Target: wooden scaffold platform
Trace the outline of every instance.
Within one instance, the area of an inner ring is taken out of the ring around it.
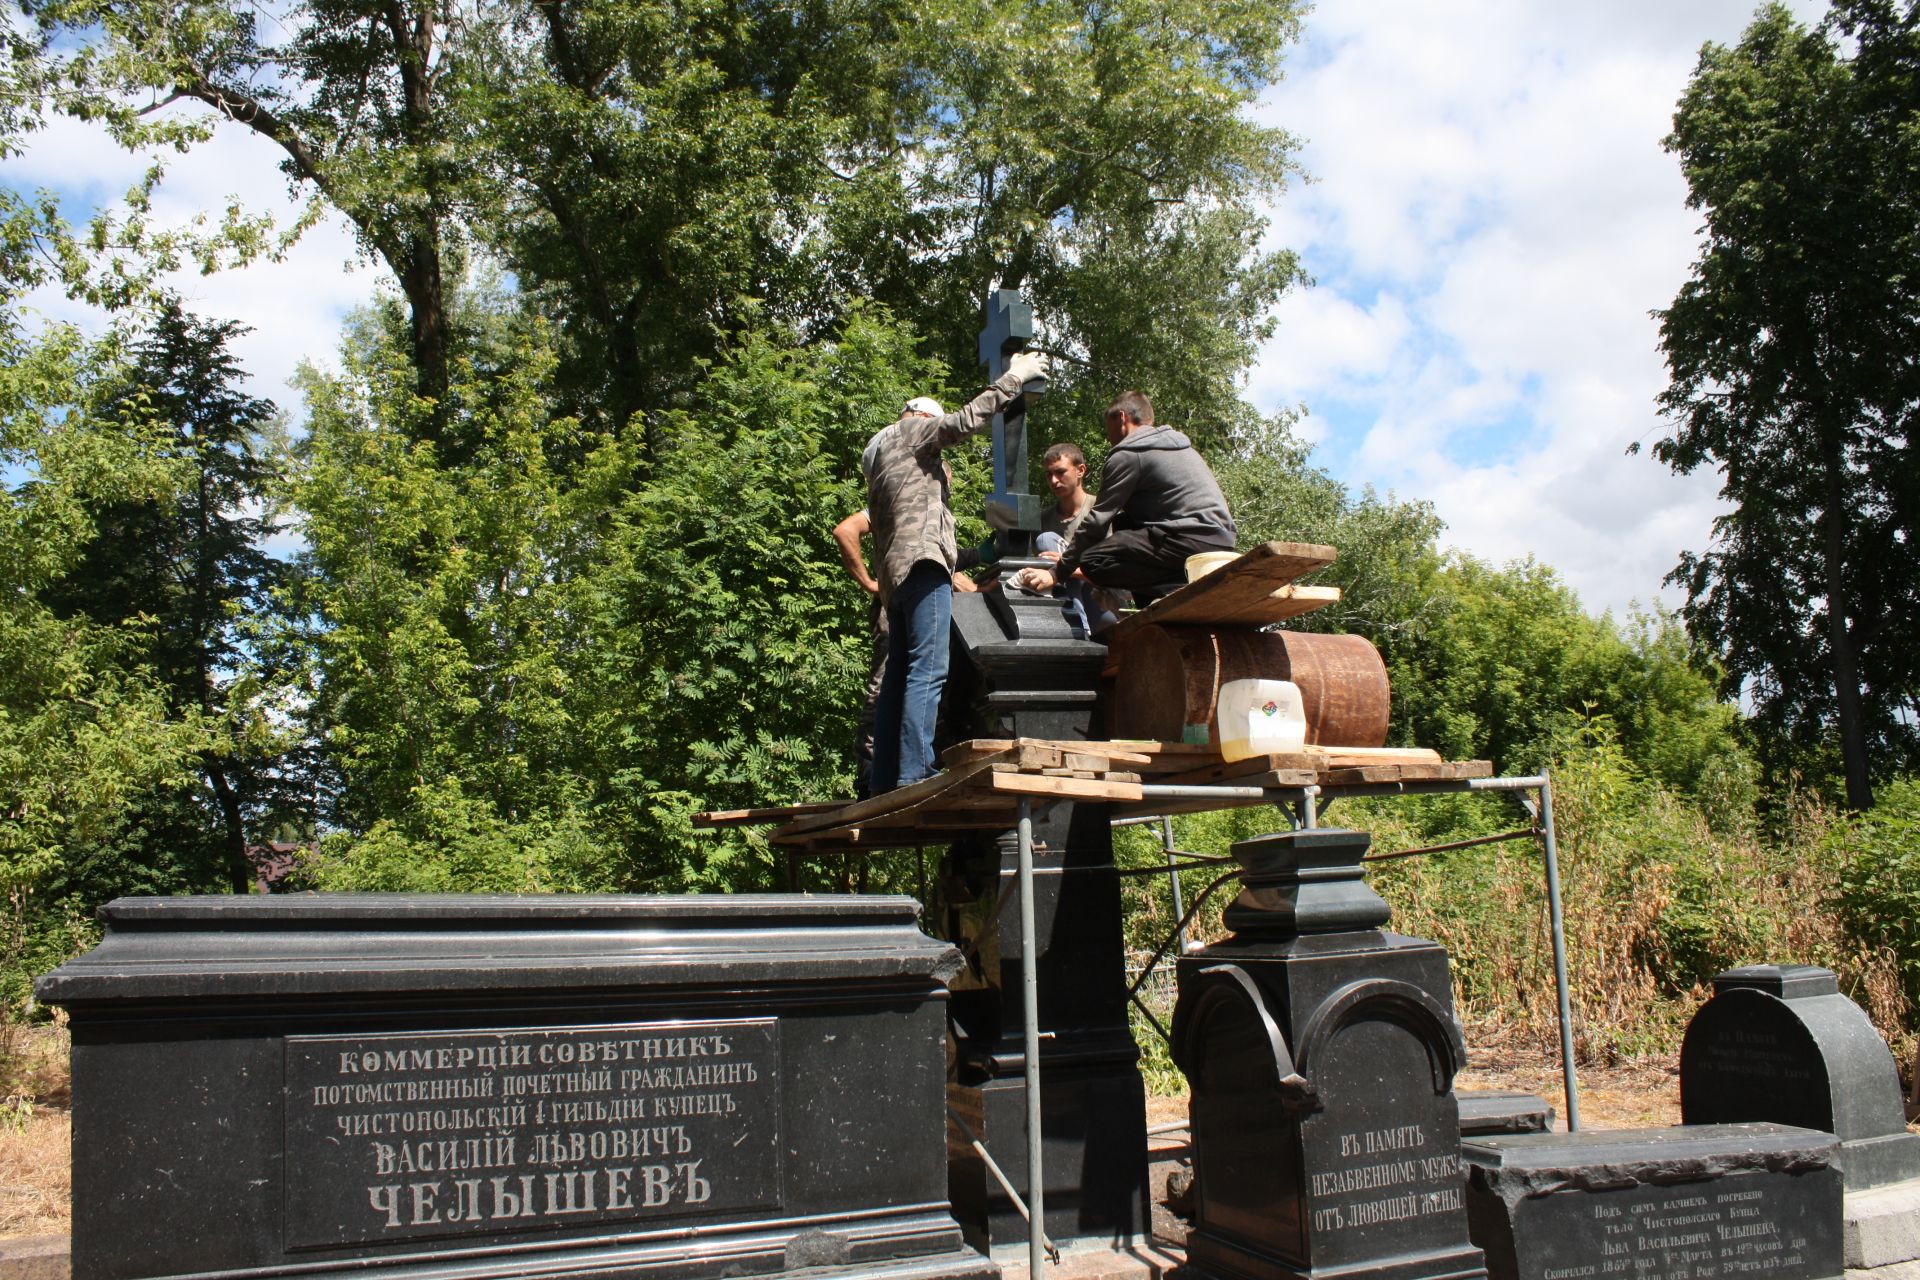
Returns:
[[[1433,783],[1492,777],[1493,767],[1488,761],[1448,762],[1431,750],[1412,748],[1306,748],[1300,752],[1262,755],[1229,764],[1214,748],[1173,742],[1003,740],[967,740],[943,753],[941,774],[871,799],[719,811],[696,815],[696,827],[773,826],[772,844],[799,852],[843,852],[949,843],[961,831],[1010,829],[1023,798],[1034,808],[1060,800],[1107,802],[1115,819],[1273,803],[1287,792],[1316,786],[1322,796],[1394,783]]]

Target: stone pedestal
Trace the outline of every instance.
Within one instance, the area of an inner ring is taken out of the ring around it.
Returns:
[[[1390,910],[1361,878],[1364,833],[1321,829],[1282,834],[1234,846],[1246,870],[1244,890],[1225,914],[1233,938],[1180,958],[1173,1054],[1191,1082],[1196,1222],[1188,1241],[1190,1265],[1200,1275],[1252,1280],[1285,1280],[1365,1274],[1385,1280],[1461,1280],[1486,1275],[1481,1253],[1469,1241],[1463,1198],[1458,1111],[1451,1085],[1465,1054],[1451,1008],[1446,954],[1437,944],[1381,932]]]
[[[1689,1024],[1681,1052],[1681,1102],[1685,1124],[1765,1121],[1831,1132],[1841,1140],[1839,1160],[1849,1195],[1920,1176],[1920,1137],[1908,1133],[1894,1059],[1863,1010],[1839,992],[1832,971],[1807,965],[1759,965],[1725,971],[1714,980],[1715,993]]]
[[[1107,805],[1058,802],[1034,820],[1037,956],[1042,1057],[1046,1230],[1064,1248],[1081,1239],[1112,1243],[1145,1238],[1148,1228],[1145,1096],[1128,1018],[1119,885],[1114,867]],[[952,1017],[956,1046],[950,1100],[1023,1195],[1027,1182],[1022,981],[1028,958],[1021,953],[1014,833],[981,834],[954,846],[947,856],[933,927],[960,947],[967,965],[953,982]],[[1076,740],[1100,738],[1098,682],[1106,647],[1086,641],[1055,600],[985,594],[954,597],[955,669],[949,684],[949,723],[969,725],[963,736]],[[956,1143],[950,1188],[956,1214],[982,1247],[1025,1247],[1027,1226],[976,1155]]]
[[[914,903],[904,898],[693,897],[679,898],[307,895],[267,898],[117,900],[104,909],[105,940],[36,984],[38,998],[70,1012],[72,1037],[74,1280],[233,1275],[261,1278],[348,1274],[378,1280],[504,1280],[514,1277],[692,1280],[815,1269],[868,1280],[990,1280],[992,1265],[966,1247],[948,1206],[943,1136],[945,987],[959,957],[918,931]]]

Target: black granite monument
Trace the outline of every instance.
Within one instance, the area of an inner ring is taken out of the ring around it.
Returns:
[[[1468,1170],[1467,1200],[1474,1242],[1484,1248],[1493,1280],[1818,1280],[1842,1274],[1841,1180],[1834,1163],[1837,1145],[1832,1135],[1769,1123],[1508,1136],[1470,1140],[1462,1147]]]
[[[1760,965],[1729,970],[1714,979],[1715,993],[1690,1022],[1681,1051],[1682,1118],[1688,1124],[1766,1121],[1831,1132],[1840,1139],[1839,1161],[1849,1194],[1920,1177],[1920,1137],[1907,1132],[1896,1064],[1882,1039],[1860,1007],[1840,993],[1832,971],[1805,965]]]
[[[990,1280],[992,1264],[966,1247],[948,1205],[944,1155],[945,985],[959,957],[920,933],[910,899],[773,897],[576,898],[311,895],[265,898],[119,900],[106,907],[103,943],[39,981],[37,997],[70,1012],[73,1043],[73,1278],[81,1280],[224,1275],[260,1278],[351,1274],[381,1280],[581,1276],[686,1280],[813,1270],[871,1280]]]
[[[957,1052],[950,1100],[1019,1189],[1027,1185],[1022,981],[1025,964],[1037,964],[1041,1030],[1045,1230],[1063,1246],[1082,1239],[1110,1243],[1144,1237],[1148,1227],[1145,1097],[1128,1020],[1121,902],[1106,804],[1063,802],[1049,807],[1034,820],[1038,957],[1021,953],[1014,832],[983,834],[958,843],[948,853],[932,926],[959,945],[967,963],[953,983],[952,1016]],[[1060,599],[997,589],[953,598],[954,668],[948,684],[947,718],[957,737],[1101,739],[1099,684],[1107,647],[1091,641]],[[988,514],[1017,564],[1038,527],[1039,501],[1029,490],[1023,404],[1017,401],[995,432],[995,493]],[[1027,1226],[969,1145],[956,1144],[951,1189],[956,1214],[983,1248],[1026,1242]],[[1032,313],[1014,291],[1000,291],[991,304],[980,348],[991,378],[1032,339]]]
[[[1487,1274],[1480,1251],[1469,1242],[1453,1081],[1465,1050],[1452,1012],[1446,953],[1435,943],[1383,932],[1390,909],[1362,880],[1365,833],[1320,828],[1241,842],[1232,850],[1245,869],[1242,892],[1225,914],[1231,938],[1180,958],[1172,1050],[1190,1083],[1196,1220],[1187,1242],[1190,1267],[1198,1276],[1273,1280],[1365,1274],[1383,1280],[1467,1280]]]

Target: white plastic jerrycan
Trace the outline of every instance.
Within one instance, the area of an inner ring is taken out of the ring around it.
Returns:
[[[1226,681],[1221,687],[1217,703],[1217,718],[1220,755],[1229,763],[1259,755],[1300,751],[1304,747],[1307,727],[1301,692],[1292,681],[1257,678]]]

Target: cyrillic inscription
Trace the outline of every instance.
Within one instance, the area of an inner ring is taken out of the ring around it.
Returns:
[[[287,1247],[317,1247],[460,1234],[489,1234],[613,1220],[646,1219],[780,1205],[781,1191],[777,1021],[746,1020],[472,1032],[288,1037],[286,1060]]]
[[[1582,1280],[1586,1277],[1631,1277],[1635,1280],[1718,1280],[1780,1272],[1796,1274],[1806,1270],[1808,1241],[1770,1201],[1767,1184],[1732,1178],[1726,1183],[1611,1195],[1591,1208],[1593,1221],[1600,1231],[1598,1259],[1577,1266],[1546,1267],[1544,1280]]]
[[[1457,1153],[1434,1154],[1424,1125],[1407,1124],[1338,1134],[1339,1166],[1309,1174],[1309,1192],[1315,1233],[1339,1233],[1380,1224],[1463,1210],[1463,1182]]]

